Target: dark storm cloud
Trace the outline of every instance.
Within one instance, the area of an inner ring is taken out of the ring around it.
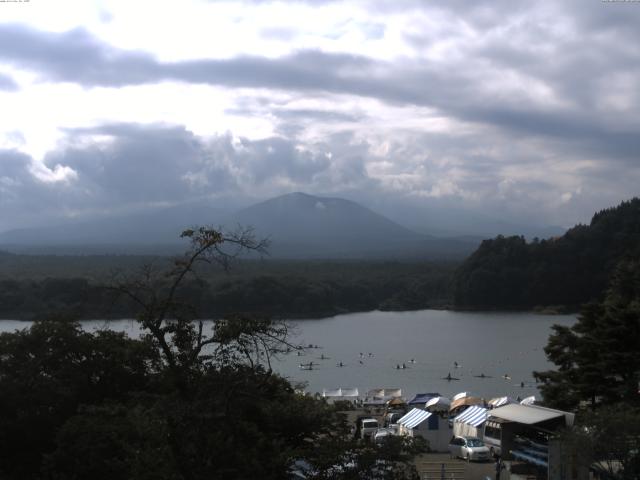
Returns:
[[[14,150],[8,150],[4,149],[0,151],[0,178],[12,180],[18,182],[22,181],[28,171],[28,167],[31,162],[30,157]]]
[[[88,86],[119,86],[152,83],[164,80],[175,80],[198,83],[206,83],[240,87],[266,87],[329,90],[338,89],[339,78],[334,74],[344,68],[365,68],[373,62],[365,57],[344,54],[326,54],[316,51],[306,51],[276,60],[248,56],[225,60],[200,60],[169,63],[160,63],[150,54],[122,50],[106,45],[83,29],[78,29],[63,33],[42,32],[17,25],[0,25],[0,58],[6,62],[34,69],[42,73],[46,79],[73,82]]]
[[[101,128],[69,130],[68,146],[62,150],[49,155],[44,159],[48,163],[59,163],[69,166],[77,172],[79,183],[98,197],[113,198],[131,202],[144,202],[175,201],[183,198],[190,184],[182,177],[195,168],[202,168],[207,161],[204,152],[204,146],[194,135],[182,128],[144,127],[124,124],[105,126]],[[85,139],[93,135],[106,135],[112,137],[112,141],[105,145],[86,143]]]
[[[595,145],[595,149],[610,150],[612,155],[628,157],[638,144],[632,138],[634,132],[613,134],[598,117],[598,110],[590,103],[601,95],[603,71],[627,73],[637,79],[639,75],[632,66],[640,63],[640,53],[635,48],[619,48],[596,41],[589,48],[579,49],[575,39],[571,40],[539,23],[534,18],[517,33],[520,42],[508,49],[509,38],[498,35],[467,49],[467,57],[442,63],[403,60],[392,63],[357,55],[302,51],[276,59],[245,56],[220,60],[198,60],[164,63],[145,53],[120,50],[105,44],[81,29],[63,33],[42,32],[15,25],[0,25],[0,60],[39,71],[44,79],[75,82],[87,86],[116,86],[142,84],[170,80],[220,85],[230,87],[254,87],[313,93],[349,94],[370,97],[397,104],[429,106],[460,119],[515,130],[532,135],[553,136],[589,140],[584,144]],[[535,99],[520,98],[524,93],[501,94],[499,85],[493,93],[483,90],[495,80],[500,81],[499,71],[504,70],[507,75],[514,69],[561,96],[567,105],[540,108]],[[459,14],[464,8],[469,22],[486,21],[493,11],[495,19],[502,10],[482,4],[471,9],[455,3],[447,8]],[[595,25],[606,31],[611,20],[598,21],[594,14],[583,13],[575,25]],[[554,51],[551,63],[547,53],[528,46],[549,43],[549,36],[553,37]],[[509,8],[503,4],[505,16],[521,14],[522,6]]]
[[[20,223],[21,217],[53,218],[63,216],[71,212],[75,215],[121,211],[129,206],[135,208],[160,204],[177,204],[221,194],[242,194],[246,191],[264,192],[266,196],[278,192],[271,187],[275,178],[287,185],[307,186],[316,182],[315,177],[332,168],[332,160],[324,152],[316,153],[299,148],[292,140],[275,137],[254,141],[223,135],[208,139],[200,138],[182,127],[161,125],[114,124],[82,129],[68,129],[65,143],[45,157],[45,166],[53,171],[57,168],[72,169],[73,175],[66,181],[44,181],[35,175],[32,168],[36,163],[28,155],[10,150],[0,151],[0,229]]]
[[[34,164],[31,157],[18,151],[3,149],[0,153],[0,230],[10,227],[17,227],[25,225],[34,219],[40,223],[47,221],[47,213],[62,207],[59,203],[60,197],[66,195],[62,185],[54,186],[49,183],[38,180],[32,171]]]

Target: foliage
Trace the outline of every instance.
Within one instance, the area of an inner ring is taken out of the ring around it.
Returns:
[[[46,478],[64,480],[91,478],[117,480],[123,479],[195,480],[206,479],[287,478],[297,460],[312,466],[310,474],[317,478],[413,478],[415,471],[408,462],[420,445],[402,440],[375,447],[353,441],[344,417],[323,401],[297,393],[289,382],[270,371],[271,357],[293,346],[288,343],[286,325],[266,318],[238,314],[214,322],[212,331],[205,331],[199,315],[181,286],[197,273],[196,264],[213,262],[226,267],[242,249],[260,250],[265,245],[255,241],[248,230],[229,236],[207,228],[183,233],[192,241],[190,250],[167,270],[145,266],[138,275],[123,275],[110,289],[128,298],[138,309],[138,320],[146,335],[135,340],[110,331],[84,332],[78,323],[57,318],[36,322],[30,329],[0,336],[0,409],[0,477],[11,479]]]
[[[554,331],[545,350],[549,359],[557,366],[557,370],[533,373],[535,377],[542,382],[541,391],[547,403],[562,408],[575,408],[582,402],[589,402],[593,408],[600,404],[611,404],[619,402],[640,406],[638,387],[640,380],[640,304],[640,261],[636,259],[622,261],[613,275],[611,286],[603,303],[585,306],[576,324],[571,327],[554,326]]]
[[[454,304],[460,307],[483,308],[533,308],[537,306],[566,306],[573,309],[586,302],[601,299],[607,287],[610,275],[618,262],[626,256],[640,255],[640,199],[635,198],[616,207],[596,213],[589,226],[579,225],[571,229],[562,237],[545,240],[534,239],[530,244],[522,237],[498,237],[492,240],[484,240],[480,246],[457,270],[454,279]]]
[[[605,406],[595,412],[590,412],[582,418],[577,426],[563,433],[561,438],[563,446],[563,455],[576,455],[579,464],[588,465],[603,478],[614,480],[632,480],[640,478],[640,409],[631,407],[626,404],[616,404],[609,406]]]
[[[450,284],[454,264],[445,264],[382,262],[238,260],[228,273],[201,262],[196,266],[197,276],[184,279],[180,285],[180,298],[205,317],[212,318],[240,312],[289,318],[310,318],[354,311],[383,310],[404,310],[446,306],[451,303]],[[0,318],[30,319],[56,312],[84,319],[105,318],[132,318],[138,310],[134,301],[121,297],[117,299],[103,285],[113,282],[113,274],[102,262],[107,258],[119,273],[118,278],[139,276],[143,257],[34,257],[13,254],[6,263],[0,257]],[[161,273],[166,259],[149,257],[146,268]],[[30,265],[37,260],[39,265]]]
[[[131,390],[150,388],[154,372],[159,366],[159,356],[148,342],[141,340],[130,340],[120,333],[106,331],[93,333],[83,332],[78,323],[59,319],[48,319],[34,323],[31,328],[11,334],[5,333],[0,335],[0,402],[0,475],[4,478],[34,478],[38,472],[42,455],[53,448],[57,431],[78,409],[81,405],[125,400]]]

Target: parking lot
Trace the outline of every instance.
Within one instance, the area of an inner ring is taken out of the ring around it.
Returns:
[[[441,480],[443,467],[444,465],[444,478],[447,480],[485,480],[487,477],[493,480],[495,475],[495,466],[493,462],[467,462],[461,459],[451,459],[448,454],[434,453],[425,453],[416,457],[414,461],[420,475],[421,480]],[[507,475],[504,475],[500,478],[505,479]]]

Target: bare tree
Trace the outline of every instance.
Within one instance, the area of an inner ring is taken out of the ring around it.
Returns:
[[[137,320],[159,348],[168,367],[183,376],[188,369],[203,367],[209,361],[215,360],[226,363],[243,361],[254,367],[263,363],[271,371],[271,356],[296,347],[287,341],[288,329],[286,323],[243,316],[237,316],[215,321],[212,333],[206,333],[203,321],[198,316],[194,306],[180,299],[180,289],[188,277],[197,275],[197,264],[215,264],[226,270],[230,269],[233,261],[246,252],[266,253],[268,239],[256,239],[252,228],[240,228],[228,233],[209,227],[199,227],[182,231],[181,238],[189,239],[191,245],[184,255],[174,260],[170,268],[164,269],[152,264],[144,265],[137,274],[116,280],[110,288],[131,300],[138,308]],[[213,344],[210,353],[206,354],[205,347]]]

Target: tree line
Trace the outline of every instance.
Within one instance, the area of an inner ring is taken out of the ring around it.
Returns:
[[[585,304],[575,324],[570,327],[555,325],[545,350],[548,359],[555,365],[556,369],[534,373],[545,402],[549,406],[577,412],[577,426],[562,434],[570,453],[606,478],[625,480],[640,478],[640,355],[640,256],[621,260],[612,275],[610,284],[602,301]]]
[[[305,318],[335,315],[339,313],[380,309],[385,310],[405,310],[447,306],[451,303],[450,279],[454,266],[447,264],[360,263],[354,262],[337,263],[333,271],[317,263],[309,262],[304,269],[302,263],[268,266],[262,274],[252,266],[244,272],[227,275],[210,275],[207,268],[197,277],[190,278],[181,283],[179,292],[184,301],[190,303],[206,318],[220,317],[234,312],[257,313],[285,318]],[[132,318],[136,312],[134,304],[128,299],[117,297],[106,287],[110,281],[106,275],[97,280],[85,277],[68,278],[58,277],[11,279],[0,279],[0,318],[31,319],[54,312],[65,313],[81,319],[110,318]]]
[[[634,198],[615,207],[598,212],[593,217],[589,225],[579,225],[569,230],[561,237],[528,242],[522,237],[500,237],[483,241],[479,247],[456,271],[453,281],[453,299],[456,306],[462,308],[482,308],[529,309],[541,306],[562,306],[569,310],[577,311],[581,305],[589,301],[602,299],[608,285],[611,273],[623,258],[640,254],[640,199]]]
[[[117,277],[108,289],[136,305],[136,318],[145,335],[135,339],[114,331],[85,332],[76,321],[65,316],[44,319],[21,331],[0,334],[0,477],[10,479],[182,480],[263,478],[270,479],[292,478],[296,470],[311,480],[338,479],[417,479],[416,469],[409,460],[426,445],[411,439],[395,437],[378,444],[360,442],[352,436],[345,416],[324,401],[298,392],[295,387],[270,369],[272,357],[300,347],[289,342],[286,324],[263,316],[234,315],[216,320],[207,331],[196,308],[181,294],[180,285],[195,274],[197,263],[225,263],[229,258],[216,247],[229,243],[241,249],[261,249],[250,236],[228,237],[214,230],[200,229],[182,234],[191,241],[191,250],[166,268],[143,267],[137,274]]]

